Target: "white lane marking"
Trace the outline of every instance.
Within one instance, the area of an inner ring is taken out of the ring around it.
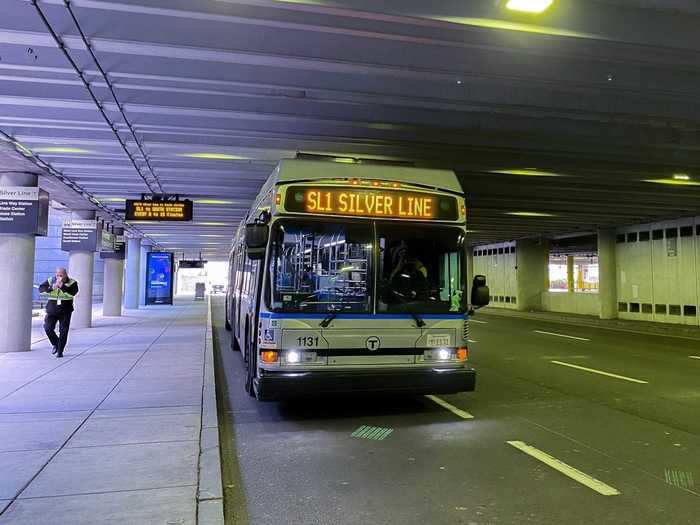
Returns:
[[[440,398],[436,396],[432,395],[426,395],[425,397],[429,399],[435,403],[450,411],[458,416],[463,419],[474,419],[473,415],[465,411],[460,409]]]
[[[468,322],[470,322],[480,324],[488,324],[488,322],[487,321],[477,320],[470,318],[469,317]]]
[[[612,496],[621,494],[618,490],[611,486],[586,474],[542,451],[521,441],[507,441],[507,443],[517,449],[542,462],[561,473],[572,479],[605,496]]]
[[[610,377],[627,381],[635,383],[644,384],[648,384],[648,381],[641,380],[633,378],[599,370],[563,362],[562,361],[552,360],[551,363],[572,368],[584,371],[598,374]]]
[[[688,358],[695,359],[700,359],[700,356],[696,356],[692,355],[687,357],[690,357]]]
[[[562,334],[550,332],[538,330],[534,330],[535,333],[560,337],[566,338],[583,341],[590,341],[590,339]]]

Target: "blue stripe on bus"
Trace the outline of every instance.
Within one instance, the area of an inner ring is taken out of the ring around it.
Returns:
[[[260,312],[260,318],[283,319],[325,319],[329,314],[293,313],[282,313]],[[341,320],[344,319],[414,319],[410,314],[351,314],[339,313],[337,319]],[[421,319],[440,319],[444,320],[465,319],[467,314],[418,314]]]

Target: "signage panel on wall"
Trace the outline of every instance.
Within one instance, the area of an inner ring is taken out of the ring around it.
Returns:
[[[125,217],[127,221],[145,221],[164,222],[191,221],[193,216],[193,204],[191,200],[176,201],[162,200],[126,200]]]
[[[48,231],[48,216],[49,196],[47,192],[37,187],[0,187],[0,233],[19,234],[28,234],[46,236]]]
[[[183,260],[185,259],[179,261],[179,268],[186,269],[202,269],[207,261],[203,260]]]
[[[101,259],[117,259],[124,260],[126,252],[125,247],[126,240],[124,235],[109,234],[112,236],[112,242],[111,249],[106,249],[106,246],[103,244],[100,255]],[[103,241],[104,243],[104,236]]]
[[[69,219],[63,222],[61,245],[62,251],[97,251],[98,229],[96,220],[87,220]]]
[[[146,305],[163,304],[172,304],[173,300],[173,268],[174,254],[170,252],[148,252],[147,257],[146,280]]]

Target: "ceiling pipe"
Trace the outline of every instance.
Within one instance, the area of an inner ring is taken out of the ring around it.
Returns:
[[[32,4],[52,37],[82,82],[104,120],[107,124],[135,169],[146,185],[152,193],[163,193],[163,189],[149,162],[141,145],[135,134],[132,126],[124,113],[123,108],[116,97],[112,85],[95,56],[91,46],[87,40],[73,13],[68,0],[63,1],[74,21],[85,45],[108,87],[117,105],[119,111],[143,157],[151,173],[150,178],[142,172],[133,156],[120,136],[115,125],[106,114],[103,103],[98,100],[83,72],[74,61],[61,37],[55,31],[36,0],[30,0]]]

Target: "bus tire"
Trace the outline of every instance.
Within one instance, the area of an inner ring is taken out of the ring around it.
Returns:
[[[246,330],[245,350],[245,354],[247,358],[245,391],[252,397],[256,397],[255,392],[254,382],[257,363],[255,358],[253,345],[252,342],[248,336],[248,330]]]
[[[224,328],[226,328],[226,331],[229,332],[231,331],[231,324],[228,319],[228,297],[226,300],[226,312],[224,316]]]

